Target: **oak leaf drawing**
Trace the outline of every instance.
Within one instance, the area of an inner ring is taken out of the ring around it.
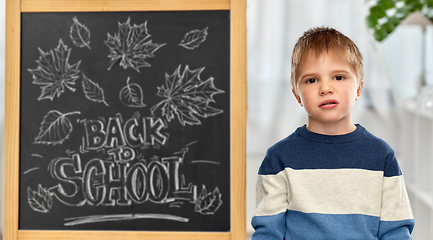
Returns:
[[[44,188],[39,184],[38,187],[38,191],[34,191],[29,187],[28,186],[27,191],[28,197],[27,195],[28,202],[31,208],[35,211],[45,213],[49,212],[51,210],[53,202],[51,195],[48,190]]]
[[[121,101],[125,106],[132,107],[140,108],[146,106],[143,102],[143,93],[142,89],[139,85],[134,83],[132,84],[129,83],[130,78],[128,77],[126,86],[122,87],[121,91],[120,89],[119,97]]]
[[[71,66],[69,63],[69,58],[71,49],[66,46],[61,39],[60,39],[57,47],[53,50],[45,52],[39,49],[40,57],[36,61],[39,66],[35,69],[27,69],[33,76],[33,84],[41,85],[41,94],[38,98],[38,100],[48,99],[53,100],[54,97],[58,97],[64,92],[66,88],[74,92],[75,90],[74,86],[76,81],[79,77],[80,72],[78,68],[81,61],[79,61]]]
[[[106,106],[110,106],[106,103],[105,98],[104,91],[99,85],[99,84],[91,80],[83,74],[82,82],[83,90],[85,94],[85,97],[90,100],[96,102],[104,103]]]
[[[223,110],[214,108],[208,105],[213,102],[214,102],[213,95],[225,92],[215,87],[213,76],[204,81],[200,79],[200,75],[205,68],[201,68],[194,70],[189,69],[188,64],[181,74],[181,64],[172,75],[165,74],[166,84],[158,88],[157,95],[166,99],[151,108],[153,114],[157,109],[161,109],[162,115],[169,122],[176,117],[183,126],[187,124],[192,125],[198,125],[202,123],[198,117],[205,118],[223,113]]]
[[[38,135],[35,139],[34,143],[39,144],[44,144],[51,145],[62,144],[64,140],[68,138],[73,129],[72,125],[70,121],[67,117],[69,115],[76,114],[80,114],[80,112],[72,112],[64,114],[56,110],[50,110],[46,115],[43,121],[40,126],[40,130]]]
[[[204,215],[210,215],[215,213],[219,208],[222,204],[223,202],[221,199],[222,194],[219,191],[218,187],[215,188],[213,192],[209,192],[208,194],[204,185],[202,191],[200,194],[197,198],[197,200],[195,204],[195,211]]]
[[[178,44],[181,46],[187,49],[193,50],[194,49],[200,46],[201,42],[202,44],[206,39],[208,32],[207,33],[208,27],[207,27],[202,30],[194,30],[189,32],[185,34],[184,39]]]
[[[147,28],[147,21],[139,25],[135,24],[131,26],[129,17],[125,23],[118,22],[118,32],[113,36],[108,33],[108,39],[104,42],[109,49],[110,53],[108,56],[110,59],[108,70],[110,70],[112,66],[118,62],[125,69],[129,67],[134,69],[138,72],[141,67],[148,67],[152,66],[145,60],[155,57],[154,52],[161,48],[164,44],[153,43]]]
[[[86,26],[80,23],[76,17],[73,18],[73,23],[70,29],[70,37],[75,46],[80,47],[88,47],[90,50],[90,32]]]

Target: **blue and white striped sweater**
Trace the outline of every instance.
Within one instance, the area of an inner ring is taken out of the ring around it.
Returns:
[[[414,225],[414,221],[403,178],[392,148],[387,143],[373,135],[360,125],[357,125],[357,129],[349,134],[333,136],[317,134],[307,130],[305,126],[299,128],[292,134],[269,148],[259,170],[256,193],[257,203],[256,213],[252,220],[252,225],[256,230],[253,236],[253,240],[274,239],[296,240],[301,239],[345,239],[411,239],[410,235]]]

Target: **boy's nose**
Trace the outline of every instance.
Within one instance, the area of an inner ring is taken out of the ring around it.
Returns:
[[[320,86],[322,87],[318,90],[320,90],[320,95],[325,95],[334,93],[333,92],[332,85],[328,83],[324,83]]]

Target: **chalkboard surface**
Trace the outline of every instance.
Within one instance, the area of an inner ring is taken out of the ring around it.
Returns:
[[[230,11],[190,11],[162,12],[134,12],[22,13],[20,140],[20,187],[19,228],[23,230],[127,230],[150,231],[230,231]]]

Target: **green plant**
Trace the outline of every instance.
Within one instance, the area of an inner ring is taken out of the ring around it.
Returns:
[[[366,18],[367,26],[371,31],[375,39],[380,42],[386,38],[400,23],[404,19],[412,12],[419,11],[430,20],[433,20],[433,0],[376,0],[373,5],[369,8],[369,12]]]

